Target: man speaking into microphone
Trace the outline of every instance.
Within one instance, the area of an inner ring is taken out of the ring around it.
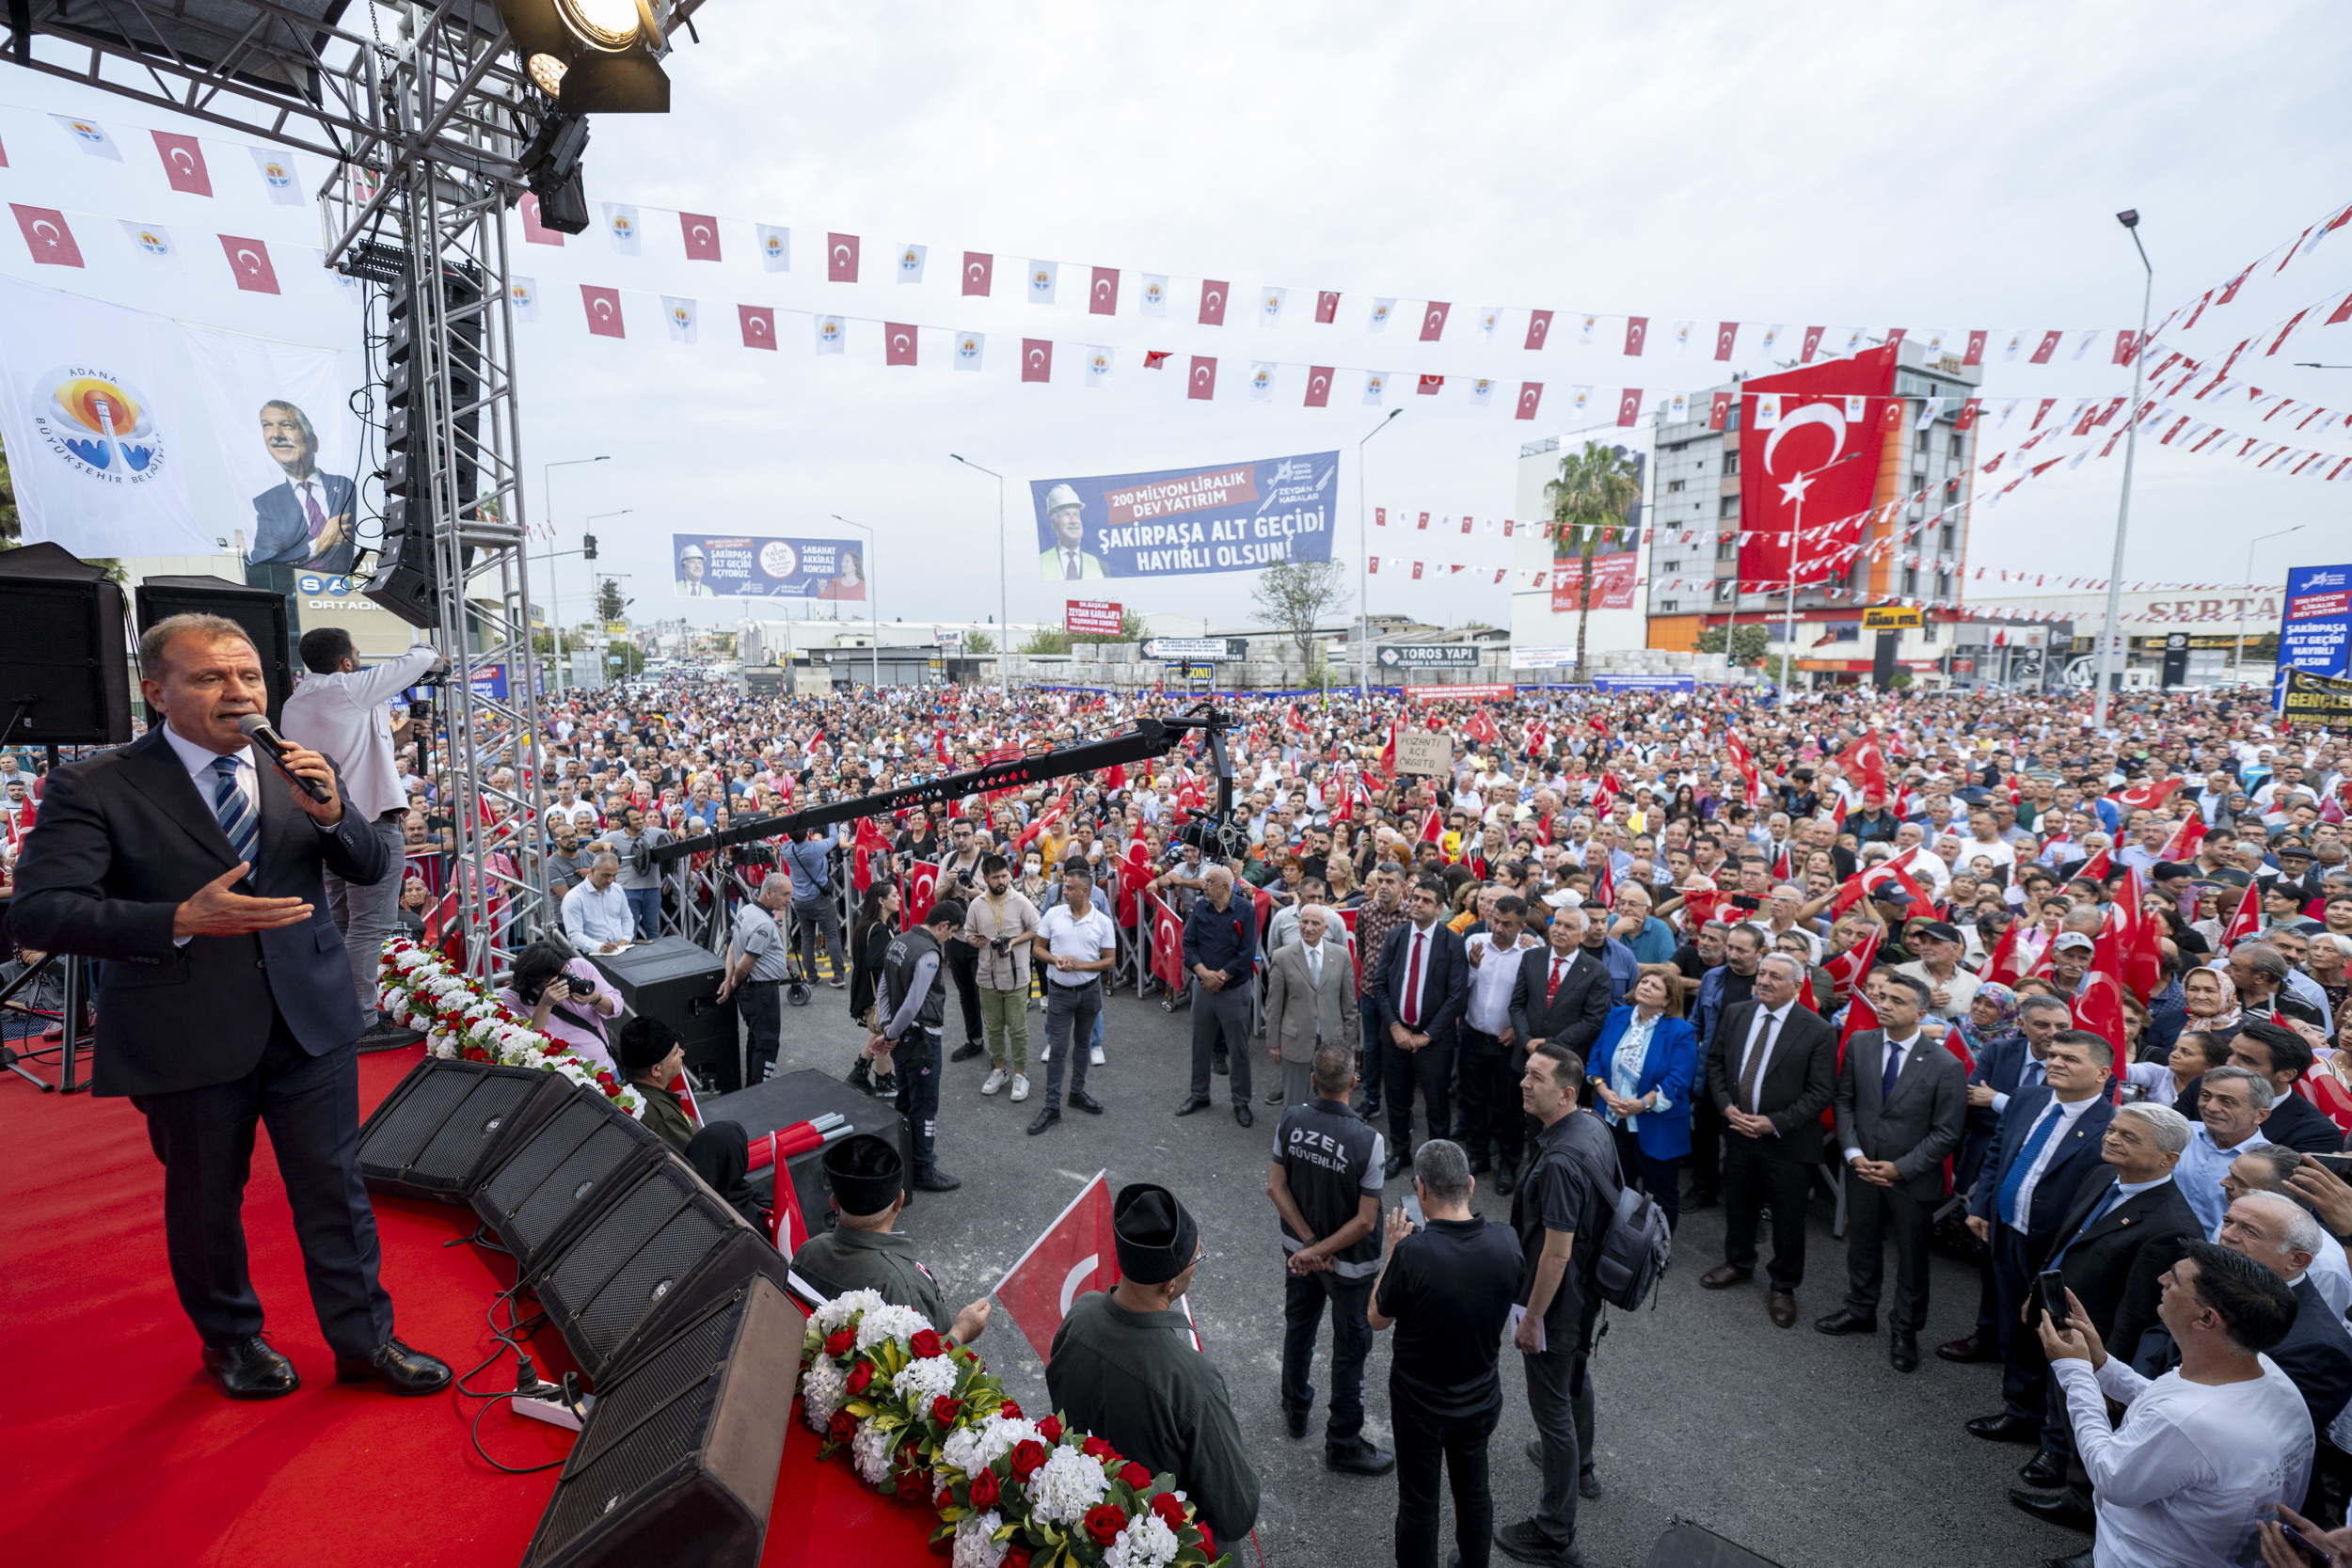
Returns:
[[[55,770],[19,867],[10,927],[20,942],[98,959],[95,1093],[128,1097],[147,1119],[151,1148],[165,1167],[164,1213],[168,1261],[181,1303],[201,1337],[205,1372],[232,1399],[290,1395],[301,1383],[294,1365],[262,1338],[264,1314],[248,1275],[241,1206],[257,1123],[266,1122],[284,1182],[315,1310],[342,1383],[381,1382],[405,1394],[446,1387],[451,1369],[394,1338],[392,1305],[378,1281],[377,1228],[358,1165],[357,1039],[361,1024],[342,937],[326,915],[323,869],[363,888],[392,879],[399,861],[344,797],[335,768],[313,750],[285,744],[274,761],[239,728],[267,699],[262,662],[243,629],[227,618],[188,613],[160,621],[140,637],[141,695],[162,720],[133,744]]]

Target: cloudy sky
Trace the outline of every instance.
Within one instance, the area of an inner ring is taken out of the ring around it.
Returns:
[[[885,616],[979,618],[998,610],[995,484],[948,460],[953,451],[1007,474],[1012,619],[1059,618],[1059,589],[1038,585],[1026,481],[1346,450],[1338,555],[1355,562],[1355,444],[1383,415],[1360,402],[1361,370],[1390,371],[1404,416],[1368,450],[1371,501],[1445,514],[1509,515],[1520,443],[1564,431],[1570,385],[1700,389],[1722,377],[1709,351],[1716,320],[1746,322],[1734,369],[1769,369],[1753,346],[1767,324],[2009,329],[2135,325],[2143,275],[2115,211],[2140,210],[2160,317],[2352,198],[2352,143],[2329,133],[2352,55],[2329,8],[2158,6],[1684,8],[1624,17],[1555,6],[760,6],[713,0],[671,62],[673,113],[594,122],[588,197],[644,207],[644,255],[620,258],[596,228],[558,249],[517,244],[515,270],[538,278],[543,319],[522,330],[525,459],[538,464],[610,452],[612,462],[558,473],[552,515],[572,546],[588,513],[631,509],[596,531],[644,612],[665,613],[671,531],[841,535],[833,513],[872,525]],[[2237,581],[2247,536],[2303,523],[2305,534],[2265,548],[2255,577],[2352,548],[2344,488],[2142,447],[2126,579]],[[2103,576],[2111,546],[2121,458],[2052,472],[1975,524],[1968,563]],[[2275,276],[2269,269],[2177,345],[2211,355],[2352,281],[2351,232]],[[2312,320],[2282,352],[2241,378],[2352,407],[2352,372],[2293,369],[2296,358],[2352,365],[2352,328]],[[2086,362],[1987,367],[1986,397],[2119,396],[2131,385],[2104,349]],[[1506,623],[1507,588],[1375,582],[1372,609]],[[1248,576],[1107,585],[1134,609],[1243,616]],[[1701,347],[1621,357],[1622,320],[1577,347],[1568,318],[1579,312],[1698,320]],[[1280,325],[1193,324],[1200,278],[1292,290]],[[1245,392],[1251,361],[1349,366],[1327,410],[1302,409],[1295,369],[1263,404]],[[1455,306],[1443,342],[1363,329],[1375,295]],[[1219,356],[1219,397],[1187,403],[1180,377],[1141,368],[1144,349]],[[585,336],[576,284],[620,287],[630,316],[626,343]],[[686,262],[673,218],[658,208],[720,214],[725,261]],[[828,231],[860,235],[865,282],[829,285],[818,253]],[[778,307],[779,352],[737,347],[735,305]],[[86,99],[0,67],[0,103],[71,107]],[[929,325],[915,369],[883,367],[881,320]],[[752,252],[754,221],[794,230],[793,271],[764,274]],[[1090,264],[1122,268],[1120,314],[1091,319],[1081,303]],[[966,248],[997,258],[996,298],[963,299],[953,279]],[[1012,349],[1025,335],[1057,341],[1054,382],[1021,385]],[[669,342],[657,311],[664,293],[698,300],[699,342]],[[1062,263],[1058,305],[1029,306],[1017,288],[1031,258]],[[807,313],[850,316],[846,354],[818,356]],[[930,247],[924,284],[895,285],[888,263],[906,241]],[[952,332],[988,334],[981,374],[948,369]],[[1521,351],[1528,306],[1560,311],[1554,348]],[[1137,313],[1142,273],[1170,277],[1168,317]],[[1545,419],[1510,418],[1519,378],[1547,383]],[[1108,385],[1085,386],[1086,348],[1117,350]],[[1487,303],[1515,308],[1487,344],[1469,318]],[[1458,547],[1474,564],[1504,565],[1503,544],[1479,536]],[[1463,380],[1498,377],[1497,407],[1470,407]],[[1316,290],[1343,292],[1336,325],[1312,323]],[[1405,392],[1420,373],[1449,377],[1437,398]],[[2352,429],[2311,443],[2352,455]]]

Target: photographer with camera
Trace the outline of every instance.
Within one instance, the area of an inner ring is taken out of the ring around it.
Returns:
[[[621,1011],[620,996],[586,959],[574,957],[550,939],[533,942],[517,956],[509,984],[499,990],[497,999],[519,1015],[527,1015],[529,1027],[548,1036],[579,1055],[620,1075],[612,1047],[612,1026],[607,1022]]]

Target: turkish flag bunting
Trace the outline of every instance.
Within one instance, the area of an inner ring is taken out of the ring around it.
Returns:
[[[1434,395],[1440,391],[1445,378],[1441,375],[1422,374],[1418,377],[1417,388],[1417,395]]]
[[[1119,1279],[1112,1217],[1113,1197],[1104,1172],[1098,1171],[1069,1205],[1020,1258],[992,1292],[1009,1311],[1041,1361],[1050,1360],[1055,1337],[1077,1294],[1112,1289]]]
[[[1629,388],[1622,390],[1616,423],[1621,427],[1630,427],[1636,424],[1641,407],[1642,388]]]
[[[1516,418],[1522,420],[1533,420],[1536,416],[1544,385],[1539,382],[1523,382],[1517,407]]]
[[[1725,429],[1733,394],[1727,391],[1718,391],[1711,395],[1708,428],[1711,431],[1720,432]]]
[[[1214,400],[1217,360],[1212,356],[1193,356],[1187,385],[1187,399],[1206,401]]]
[[[224,234],[219,237],[240,291],[278,294],[280,291],[265,244],[258,239],[247,239]]]
[[[828,281],[854,283],[858,281],[859,236],[829,232],[828,245]]]
[[[886,366],[914,366],[917,362],[918,328],[913,324],[885,323]]]
[[[1523,347],[1528,350],[1540,350],[1545,346],[1554,312],[1549,309],[1535,309],[1531,311],[1531,317]]]
[[[1885,398],[1878,427],[1883,432],[1892,432],[1900,430],[1906,405],[1901,398]]]
[[[561,246],[564,245],[566,237],[562,231],[548,229],[543,224],[539,199],[535,194],[524,193],[518,205],[526,243]]]
[[[1644,351],[1648,318],[1638,316],[1629,316],[1624,352],[1629,356],[1639,356]]]
[[[1089,313],[1107,316],[1115,314],[1118,301],[1120,271],[1117,267],[1094,266],[1091,270],[1089,302]]]
[[[1051,382],[1053,341],[1024,338],[1023,342],[1022,372],[1021,378],[1023,382]]]
[[[1813,361],[1825,330],[1825,326],[1808,326],[1804,332],[1802,348],[1801,362],[1809,364]]]
[[[1426,303],[1423,314],[1421,337],[1422,341],[1440,341],[1450,309],[1450,303],[1431,301]]]
[[[1738,322],[1723,322],[1719,325],[1715,355],[1717,361],[1727,361],[1732,357],[1738,328]]]
[[[584,308],[591,335],[625,339],[625,325],[618,290],[583,284],[581,288]]]
[[[1964,367],[1980,365],[1988,336],[1987,329],[1971,329],[1968,333],[1963,361]]]
[[[1222,325],[1230,286],[1223,280],[1203,279],[1198,321],[1200,325]]]
[[[208,198],[213,197],[208,169],[199,139],[195,136],[152,130],[152,136],[171,187],[175,191]],[[527,215],[527,222],[535,222],[536,207],[534,198],[532,213]],[[553,243],[562,244],[560,235]]]
[[[2049,329],[2029,357],[2029,363],[2037,365],[2047,364],[2062,338],[2062,331]]]
[[[987,296],[991,293],[993,277],[993,254],[965,251],[963,255],[961,280],[961,293],[967,296]]]
[[[10,203],[33,261],[38,263],[81,268],[86,265],[62,211]],[[274,285],[268,292],[276,293]]]
[[[937,900],[937,886],[941,869],[940,863],[916,861],[899,879],[902,907],[901,926],[903,929],[912,930],[925,924]]]
[[[1411,577],[1415,580],[1422,579],[1423,573],[1423,562],[1415,560],[1412,563]]]
[[[686,260],[717,262],[723,261],[716,216],[684,213],[679,214]]]
[[[1975,422],[1980,404],[1980,399],[1969,398],[1964,403],[1955,420],[1955,430],[1963,432],[1971,428]]]
[[[1315,318],[1317,324],[1329,325],[1335,323],[1341,296],[1338,292],[1319,292]]]
[[[1307,379],[1304,406],[1320,408],[1327,407],[1333,374],[1333,366],[1311,366]]]
[[[739,305],[739,317],[743,344],[747,348],[772,350],[776,347],[772,308]]]

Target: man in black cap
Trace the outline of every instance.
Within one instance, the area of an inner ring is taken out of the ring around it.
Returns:
[[[646,1101],[643,1124],[678,1152],[705,1181],[763,1234],[769,1227],[748,1180],[748,1135],[740,1124],[732,1120],[714,1122],[698,1129],[678,1103],[672,1086],[684,1069],[684,1049],[675,1031],[659,1020],[640,1014],[620,1030],[615,1048],[622,1077]]]
[[[961,1187],[960,1180],[936,1169],[935,1136],[938,1107],[939,1030],[944,1016],[945,969],[942,944],[962,928],[967,911],[961,901],[947,899],[936,903],[921,927],[896,937],[888,946],[877,1012],[885,1022],[868,1043],[867,1055],[889,1055],[898,1083],[897,1110],[913,1124],[914,1132],[914,1169],[910,1185],[920,1191],[946,1192]]]
[[[985,1330],[993,1307],[985,1295],[951,1318],[937,1282],[915,1257],[912,1239],[895,1232],[894,1225],[904,1204],[903,1165],[898,1150],[880,1135],[859,1132],[828,1148],[822,1159],[837,1228],[811,1238],[792,1256],[793,1270],[830,1297],[859,1289],[876,1290],[886,1302],[917,1309],[956,1344],[970,1344]]]
[[[1196,1221],[1169,1191],[1154,1184],[1136,1183],[1123,1188],[1113,1204],[1114,1231],[1120,1278],[1110,1293],[1091,1292],[1076,1298],[1057,1332],[1047,1368],[1049,1398],[1068,1418],[1152,1471],[1171,1473],[1220,1542],[1236,1541],[1253,1527],[1260,1501],[1255,1465],[1241,1438],[1224,1379],[1207,1356],[1193,1346],[1188,1319],[1175,1305],[1186,1293],[1201,1258]]]

